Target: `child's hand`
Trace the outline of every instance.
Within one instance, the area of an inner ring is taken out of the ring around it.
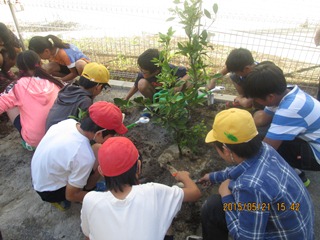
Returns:
[[[186,171],[178,171],[172,174],[178,182],[182,182],[186,180],[186,179],[190,179],[190,173]]]
[[[200,183],[204,186],[209,186],[213,184],[211,183],[209,178],[209,174],[205,174],[204,176],[197,181],[197,183]]]
[[[231,192],[228,187],[230,182],[230,179],[228,179],[223,182],[221,184],[219,188],[219,193],[221,196],[222,197],[226,196],[231,194]]]

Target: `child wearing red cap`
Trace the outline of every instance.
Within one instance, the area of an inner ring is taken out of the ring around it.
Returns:
[[[82,202],[83,198],[87,193],[87,189],[93,189],[96,185],[96,183],[100,176],[96,169],[98,164],[96,160],[97,152],[101,144],[109,138],[114,136],[116,133],[121,134],[125,134],[127,129],[122,122],[122,113],[118,107],[110,102],[100,101],[89,107],[89,116],[83,119],[80,123],[73,119],[68,119],[60,122],[52,126],[47,132],[39,144],[33,156],[31,164],[31,170],[33,187],[44,201],[51,202],[55,207],[62,208],[66,201],[77,202]],[[96,142],[93,146],[89,145],[92,140]]]
[[[141,163],[137,149],[129,139],[124,137],[114,137],[108,139],[101,147],[98,153],[99,171],[105,178],[108,191],[104,192],[91,192],[86,195],[84,199],[81,214],[81,224],[82,230],[86,237],[97,240],[106,238],[106,233],[109,240],[118,239],[144,239],[163,240],[168,229],[174,217],[180,209],[183,202],[192,202],[198,200],[201,195],[200,191],[190,177],[188,172],[182,171],[177,173],[176,180],[181,182],[186,186],[182,189],[176,186],[170,187],[162,184],[154,183],[150,183],[138,185],[138,179],[141,169]]]

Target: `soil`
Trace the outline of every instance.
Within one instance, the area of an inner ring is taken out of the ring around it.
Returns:
[[[0,179],[1,183],[0,190],[0,229],[5,240],[30,239],[72,239],[85,239],[80,228],[80,218],[81,204],[73,203],[70,209],[64,212],[60,211],[53,207],[49,203],[43,202],[33,189],[31,184],[30,165],[33,153],[22,148],[19,134],[8,119],[4,113],[0,119]],[[169,164],[179,170],[185,170],[189,171],[193,179],[198,179],[205,173],[226,167],[223,160],[219,159],[210,145],[202,141],[199,146],[199,154],[194,154],[190,151],[184,150],[183,158],[179,158],[178,150],[169,133],[164,129],[151,122],[147,124],[142,124],[133,128],[126,134],[136,145],[143,157],[143,171],[142,176],[149,181],[157,182],[172,186],[177,183],[165,166]],[[176,240],[185,239],[187,235],[201,234],[200,225],[200,209],[203,202],[209,194],[216,191],[216,187],[204,188],[200,185],[203,195],[201,200],[195,203],[184,203],[182,209],[173,222],[173,230]],[[210,129],[216,111],[211,107],[204,107],[197,110],[195,116],[201,116]],[[126,89],[113,89],[110,93],[101,95],[95,100],[104,100],[113,102],[113,98],[125,95]],[[138,121],[141,109],[134,108],[126,111],[125,125]]]
[[[0,228],[4,240],[32,240],[37,239],[55,240],[59,239],[74,240],[84,239],[80,226],[80,218],[81,204],[73,203],[68,211],[62,212],[53,207],[49,203],[43,202],[33,189],[31,184],[30,165],[33,153],[22,148],[19,133],[15,130],[5,114],[1,114],[0,119],[0,215]],[[143,171],[142,176],[151,181],[162,183],[171,186],[177,183],[166,168],[164,164],[169,164],[179,170],[185,170],[189,171],[193,179],[197,179],[206,173],[225,168],[225,163],[216,153],[210,144],[205,144],[203,140],[199,145],[199,154],[194,154],[189,151],[185,150],[182,158],[179,158],[178,150],[171,137],[166,130],[151,122],[147,124],[142,124],[132,129],[126,134],[136,145],[143,157]],[[202,192],[202,197],[197,203],[184,203],[181,210],[172,223],[175,240],[184,240],[186,236],[195,234],[201,235],[200,220],[200,209],[207,196],[218,191],[216,186],[206,188],[199,186]],[[315,226],[320,225],[320,204],[320,194],[319,190],[320,180],[318,172],[306,171],[307,176],[312,181],[308,189],[314,202],[315,214]],[[221,108],[221,103],[210,107],[204,106],[195,111],[191,118],[202,118],[210,130],[215,115]],[[115,97],[124,97],[129,89],[113,87],[111,92],[99,95],[96,100],[104,100],[112,102]],[[127,125],[139,120],[141,109],[132,109],[126,112],[125,124]],[[315,228],[315,239],[320,239],[320,228]]]

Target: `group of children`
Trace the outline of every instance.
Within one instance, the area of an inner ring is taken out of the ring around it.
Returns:
[[[94,97],[109,85],[110,73],[103,65],[92,62],[77,48],[52,35],[33,37],[29,43],[29,50],[21,52],[13,34],[5,27],[4,34],[0,36],[0,54],[1,76],[6,79],[0,99],[0,113],[6,112],[21,135],[23,146],[34,152],[31,163],[32,184],[41,199],[62,210],[67,209],[71,202],[82,202],[81,227],[87,239],[129,239],[174,239],[167,232],[172,221],[181,208],[183,202],[192,202],[200,199],[202,193],[186,171],[178,171],[175,175],[176,180],[184,184],[183,188],[155,183],[138,184],[141,170],[141,155],[131,140],[123,136],[128,130],[123,123],[123,115],[116,105],[103,101],[94,102]],[[256,63],[249,50],[241,48],[233,50],[227,58],[225,67],[220,71],[224,76],[228,73],[238,92],[235,102],[244,107],[254,106],[256,110],[253,114],[234,106],[217,114],[211,130],[205,139],[230,166],[223,170],[206,174],[197,181],[206,185],[220,183],[219,193],[208,198],[201,208],[202,239],[228,239],[229,235],[236,239],[314,239],[314,212],[312,200],[306,188],[310,183],[303,170],[320,170],[320,103],[297,86],[288,87],[282,70],[270,61]],[[162,70],[151,61],[159,56],[158,49],[148,49],[138,57],[140,71],[134,85],[124,99],[129,100],[137,91],[150,100],[158,89],[157,76]],[[18,80],[9,78],[8,62],[13,62],[20,70]],[[176,72],[177,79],[188,81],[187,69],[179,66]],[[105,181],[108,191],[100,192],[94,191],[101,175]],[[72,80],[79,75],[78,85],[65,83]],[[267,134],[259,132],[259,127],[268,126]],[[215,85],[214,78],[206,87],[211,90]],[[76,120],[85,110],[87,115]],[[41,59],[50,61],[43,66]]]

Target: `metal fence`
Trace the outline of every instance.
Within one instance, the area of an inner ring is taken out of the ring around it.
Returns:
[[[181,26],[176,22],[165,22],[170,16],[168,8],[173,7],[173,0],[141,0],[137,1],[121,0],[57,0],[53,1],[41,0],[12,1],[14,10],[12,15],[9,5],[0,0],[0,21],[6,24],[18,35],[17,26],[27,47],[28,41],[32,36],[53,34],[68,42],[75,44],[93,60],[105,64],[109,69],[113,79],[122,79],[133,80],[137,72],[136,60],[138,55],[150,47],[159,48],[158,37],[159,32],[165,33],[171,25],[176,32],[174,41],[180,41],[184,36]],[[316,30],[320,25],[320,1],[312,0],[305,1],[297,0],[271,0],[267,1],[257,0],[245,0],[241,1],[229,0],[217,0],[219,8],[216,20],[213,24],[202,22],[210,34],[210,41],[215,49],[210,52],[209,64],[213,73],[222,67],[229,52],[234,48],[242,47],[250,50],[257,61],[269,60],[273,61],[283,69],[289,83],[297,83],[314,96],[320,74],[320,48],[316,48],[313,39]],[[214,2],[204,1],[203,8],[210,8]],[[185,59],[177,59],[177,64],[186,64]],[[15,24],[13,14],[17,17]]]

